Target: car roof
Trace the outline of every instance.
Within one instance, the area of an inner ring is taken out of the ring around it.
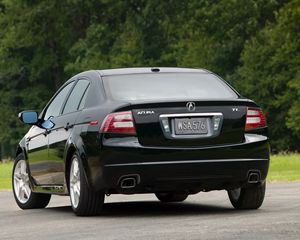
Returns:
[[[101,76],[120,75],[136,74],[153,73],[159,72],[162,73],[210,73],[208,70],[204,69],[183,68],[169,67],[145,67],[142,67],[138,68],[121,68],[113,69],[97,70]]]

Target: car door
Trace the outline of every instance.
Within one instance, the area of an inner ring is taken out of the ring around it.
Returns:
[[[43,169],[45,169],[45,164],[47,164],[48,154],[48,137],[46,132],[45,129],[40,128],[37,126],[32,126],[30,130],[25,139],[26,143],[28,160],[30,167],[31,174],[36,183],[37,184],[41,184],[41,182],[45,173]]]
[[[85,97],[90,83],[88,79],[79,79],[76,83],[72,91],[69,95],[65,104],[60,114],[52,119],[52,121],[55,125],[49,134],[49,164],[51,175],[49,180],[51,184],[58,185],[63,185],[65,176],[64,161],[64,155],[66,143],[69,138],[74,126],[75,122],[77,118],[80,113],[80,109],[81,104],[84,100],[84,95]]]
[[[49,164],[48,143],[49,137],[48,135],[51,130],[49,129],[47,130],[34,125],[26,137],[26,142],[28,153],[28,158],[29,168],[32,176],[34,180],[37,185],[42,185],[49,184],[49,174],[50,176],[49,168]],[[70,83],[61,88],[50,102],[44,112],[42,119],[47,120],[58,115],[63,105],[63,103],[67,96],[73,84]]]

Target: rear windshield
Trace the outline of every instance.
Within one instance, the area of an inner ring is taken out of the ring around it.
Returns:
[[[237,94],[225,83],[214,75],[203,73],[153,73],[149,74],[138,74],[103,76],[105,87],[110,93],[113,99],[118,100],[128,100],[132,101],[139,100],[163,100],[174,99],[178,100],[195,99],[221,99],[238,98]]]

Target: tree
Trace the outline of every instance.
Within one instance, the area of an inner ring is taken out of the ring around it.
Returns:
[[[0,92],[1,96],[0,103],[1,126],[0,141],[2,148],[2,155],[11,155],[10,150],[11,146],[15,146],[18,140],[27,128],[21,125],[17,119],[17,113],[23,109],[34,109],[41,110],[41,108],[49,98],[68,77],[63,68],[70,57],[68,53],[71,46],[81,37],[85,35],[86,28],[90,23],[90,18],[100,5],[99,1],[89,1],[87,4],[85,1],[75,0],[64,1],[54,0],[33,1],[27,0],[4,0],[0,2],[0,26],[1,30],[0,39]]]
[[[276,17],[276,22],[268,25],[253,38],[250,42],[246,44],[245,49],[242,55],[242,65],[238,70],[240,79],[238,87],[247,97],[255,99],[265,110],[270,128],[272,147],[274,151],[287,150],[299,150],[300,130],[299,126],[300,122],[299,114],[300,110],[300,69],[299,71],[300,59],[299,55],[300,49],[300,2],[296,0],[285,5],[279,12]]]
[[[228,81],[232,82],[231,77],[235,72],[238,65],[241,53],[243,50],[245,42],[251,38],[258,31],[264,27],[267,21],[274,21],[274,12],[282,6],[285,1],[261,0],[257,1],[251,0],[242,0],[238,1],[234,0],[204,1],[190,1],[187,7],[188,17],[184,16],[183,27],[179,29],[179,34],[180,38],[173,43],[173,49],[176,53],[177,64],[180,66],[201,67],[211,70],[226,78]]]
[[[299,72],[297,68],[299,64],[299,1],[277,0],[193,0],[189,1],[171,0],[166,1],[154,0],[128,0],[124,1],[108,0],[39,0],[0,0],[0,130],[0,143],[9,155],[12,148],[28,128],[17,121],[17,113],[24,109],[41,109],[62,83],[75,74],[84,70],[123,67],[154,66],[174,66],[207,68],[217,73],[233,84],[242,94],[254,99],[265,108],[269,119],[273,147],[276,151],[287,149],[300,149],[294,142],[300,138],[299,111],[300,100]]]

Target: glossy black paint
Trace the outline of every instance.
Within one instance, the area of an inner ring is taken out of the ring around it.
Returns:
[[[159,120],[161,114],[189,113],[186,104],[190,99],[183,101],[174,100],[165,102],[150,102],[142,101],[128,102],[112,100],[104,87],[102,76],[118,74],[152,74],[151,68],[139,68],[137,69],[123,69],[83,72],[73,77],[64,84],[61,89],[69,83],[74,84],[66,97],[68,97],[76,83],[82,79],[88,80],[90,84],[84,108],[67,114],[62,114],[51,119],[55,126],[51,129],[45,129],[38,126],[33,126],[20,142],[17,153],[23,152],[29,167],[33,191],[61,194],[68,194],[68,170],[70,159],[75,151],[82,157],[86,177],[91,188],[109,193],[137,193],[178,190],[184,190],[193,193],[204,190],[228,189],[246,185],[249,171],[260,171],[261,181],[266,180],[269,164],[269,149],[268,136],[266,127],[249,132],[244,132],[246,107],[258,107],[255,103],[238,95],[238,99],[224,99],[195,101],[196,106],[195,113],[222,113],[223,117],[222,128],[219,135],[213,138],[185,139],[168,139],[164,136]],[[138,136],[131,136],[116,134],[103,134],[99,132],[102,121],[110,112],[132,110]],[[134,189],[126,190],[120,188],[120,179],[129,175],[138,175],[139,179],[138,184]],[[204,70],[169,68],[160,68],[160,73],[171,72],[209,72]],[[154,111],[152,115],[138,115],[138,111]],[[39,116],[42,122],[44,114],[52,99]],[[239,108],[234,113],[231,108]],[[98,121],[96,125],[89,124]],[[60,112],[64,109],[65,101]]]

